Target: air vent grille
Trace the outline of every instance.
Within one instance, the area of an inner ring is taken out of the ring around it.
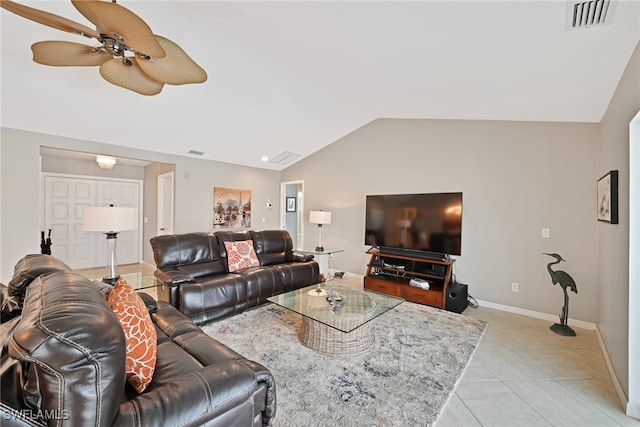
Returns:
[[[285,151],[276,156],[269,161],[273,163],[281,165],[287,165],[301,157],[301,155],[294,153],[286,151]]]
[[[610,24],[613,14],[615,4],[615,0],[579,0],[581,1],[570,0],[567,4],[566,18],[567,20],[566,25],[568,29],[576,29],[602,25]]]

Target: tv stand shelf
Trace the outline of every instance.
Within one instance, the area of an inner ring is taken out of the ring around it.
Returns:
[[[452,267],[455,260],[446,260],[428,259],[416,257],[411,254],[404,255],[397,253],[392,254],[381,252],[375,248],[365,252],[371,255],[371,259],[367,267],[367,271],[363,281],[366,289],[404,298],[408,301],[428,305],[439,308],[444,309],[446,302],[446,294],[452,274]],[[424,279],[429,282],[429,289],[423,289],[408,284],[412,278]]]

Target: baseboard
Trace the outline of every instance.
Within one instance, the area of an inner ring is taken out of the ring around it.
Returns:
[[[640,402],[628,402],[626,408],[626,415],[639,419],[640,419]]]
[[[637,418],[640,418],[640,405],[629,402],[619,382],[614,370],[603,340],[599,328],[596,326],[596,334],[598,338],[599,344],[603,354],[604,359],[617,395],[627,415]]]
[[[499,310],[512,313],[545,320],[555,323],[559,322],[559,316],[520,308],[491,302],[482,300],[477,300],[480,306]],[[596,326],[595,323],[578,320],[569,318],[567,322],[569,326],[590,330],[596,330]]]

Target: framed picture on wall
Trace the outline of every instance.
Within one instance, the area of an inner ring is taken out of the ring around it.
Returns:
[[[251,191],[249,190],[220,187],[214,187],[213,192],[214,203],[213,210],[213,228],[251,228]]]
[[[597,181],[597,217],[598,221],[607,222],[613,224],[618,224],[618,170],[611,170]]]
[[[294,197],[286,197],[286,212],[296,212],[296,198]]]

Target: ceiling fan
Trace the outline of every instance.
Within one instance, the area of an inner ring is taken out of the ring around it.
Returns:
[[[95,30],[84,25],[54,14],[6,0],[0,0],[0,7],[28,19],[53,28],[95,39],[99,42],[100,46],[90,46],[79,43],[63,41],[44,41],[35,43],[31,46],[34,61],[40,64],[54,66],[99,66],[102,77],[110,83],[136,92],[143,95],[155,95],[161,92],[164,84],[176,85],[205,82],[207,78],[206,72],[187,55],[178,45],[166,38],[154,34],[146,23],[134,13],[112,1],[90,0],[70,0],[74,7],[86,18],[96,26]]]

